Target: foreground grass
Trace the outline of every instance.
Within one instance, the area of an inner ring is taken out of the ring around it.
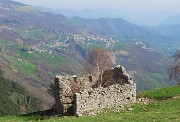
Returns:
[[[162,89],[158,89],[150,91],[148,91],[138,94],[138,97],[147,96],[150,98],[157,99],[157,101],[156,102],[145,105],[139,104],[132,106],[132,109],[126,109],[122,112],[114,112],[111,110],[106,111],[108,112],[102,113],[94,117],[78,117],[80,118],[67,116],[61,117],[55,117],[49,118],[45,117],[40,114],[37,113],[32,115],[26,116],[12,116],[0,117],[0,122],[12,122],[29,121],[33,122],[37,121],[48,122],[82,122],[121,122],[119,121],[125,122],[129,122],[133,121],[140,122],[147,122],[158,121],[163,122],[180,121],[180,98],[178,97],[174,98],[172,97],[179,96],[180,96],[180,86],[179,86],[167,88]],[[163,95],[162,96],[162,97],[159,96]]]

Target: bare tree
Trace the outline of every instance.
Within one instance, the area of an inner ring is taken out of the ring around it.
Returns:
[[[99,86],[101,87],[102,83],[102,79],[103,71],[107,70],[112,63],[112,61],[108,51],[100,49],[101,48],[94,48],[93,50],[89,52],[85,61],[85,71],[89,74],[98,75],[100,78],[98,85]]]
[[[169,69],[169,73],[170,79],[175,80],[178,85],[180,85],[180,51],[177,51],[173,57],[174,58],[174,62],[170,65]]]

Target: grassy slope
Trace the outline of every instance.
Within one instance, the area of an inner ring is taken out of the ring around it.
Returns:
[[[177,87],[172,87],[160,89],[150,90],[152,91],[146,91],[138,94],[138,97],[148,97],[156,100],[156,102],[145,105],[139,104],[134,105],[131,110],[126,109],[125,111],[121,112],[112,112],[112,110],[108,110],[108,112],[104,113],[101,114],[94,117],[79,117],[81,118],[73,117],[67,117],[69,116],[63,117],[57,117],[49,119],[46,119],[38,113],[37,115],[25,116],[15,116],[17,117],[11,116],[1,117],[0,120],[1,122],[6,121],[12,122],[21,121],[37,121],[41,120],[43,122],[52,122],[50,121],[56,122],[60,121],[67,122],[81,122],[79,121],[88,122],[115,122],[113,121],[117,122],[121,121],[125,122],[134,121],[141,122],[148,121],[146,122],[159,121],[180,121],[180,98],[174,98],[172,97],[179,96],[180,96],[180,86],[175,86]]]
[[[63,61],[64,63],[64,59],[57,54],[56,53],[52,54],[51,55],[46,52],[44,53],[38,53],[36,52],[28,53],[28,51],[21,51],[24,50],[29,50],[30,47],[21,45],[22,44],[17,44],[13,43],[9,44],[10,43],[9,41],[0,39],[0,46],[3,45],[4,47],[2,52],[4,53],[4,57],[10,60],[12,63],[13,68],[27,75],[31,76],[35,76],[37,73],[37,69],[36,64],[39,62],[44,63],[46,65],[50,65],[52,67],[56,67],[62,63]],[[11,52],[7,54],[7,51],[5,50],[11,50]],[[22,61],[18,60],[18,58],[23,60]],[[16,56],[16,57],[14,56],[15,54]],[[28,68],[28,72],[27,70]]]
[[[20,61],[16,58],[12,56],[8,55],[4,55],[4,57],[12,61],[13,62],[12,65],[14,69],[18,69],[18,71],[20,71],[25,74],[31,76],[36,75],[37,71],[36,73],[36,68],[35,64],[28,62],[24,61]]]

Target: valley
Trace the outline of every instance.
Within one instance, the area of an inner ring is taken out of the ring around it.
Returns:
[[[110,19],[108,18],[92,19],[75,18],[69,19],[62,15],[44,12],[34,7],[11,1],[0,0],[0,69],[4,71],[3,76],[8,79],[18,83],[22,86],[34,97],[42,102],[40,110],[43,110],[52,107],[53,103],[53,99],[47,92],[47,88],[51,81],[53,81],[55,75],[83,75],[84,67],[84,61],[87,55],[88,51],[95,47],[99,47],[110,52],[114,62],[112,67],[119,64],[123,65],[134,78],[134,82],[137,83],[137,90],[140,91],[146,90],[154,88],[165,87],[174,85],[176,84],[169,80],[168,72],[168,68],[170,61],[170,57],[179,47],[178,39],[176,37],[176,41],[173,41],[174,37],[153,30],[155,28],[146,28],[133,24],[121,19]]]

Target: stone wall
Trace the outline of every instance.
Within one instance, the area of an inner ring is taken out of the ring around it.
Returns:
[[[136,86],[134,83],[133,85],[129,84],[121,85],[118,84],[114,85],[104,88],[101,87],[101,88],[94,89],[93,91],[81,92],[75,94],[75,113],[77,116],[81,116],[84,112],[92,110],[100,109],[105,108],[114,108],[121,107],[127,104],[134,103],[136,102]]]
[[[126,72],[125,68],[119,65],[114,68],[106,71],[104,71],[103,78],[102,87],[94,88],[94,87],[99,80],[99,77],[95,76],[90,76],[78,77],[74,75],[75,76],[56,76],[55,79],[56,96],[55,97],[55,105],[57,113],[63,114],[67,113],[70,114],[74,114],[79,116],[83,114],[84,112],[95,109],[109,108],[114,107],[123,106],[130,103],[134,103],[136,100],[136,86],[133,82],[133,77],[126,73]]]
[[[97,80],[97,78],[93,76],[75,77],[77,76],[56,76],[55,79],[55,86],[57,85],[59,86],[54,88],[59,88],[59,91],[56,90],[57,93],[55,93],[60,95],[55,97],[55,102],[56,110],[58,110],[57,113],[62,112],[60,113],[64,113],[73,114],[74,112],[74,106],[75,100],[74,102],[75,94],[81,91],[88,90],[88,91],[93,89],[91,87]],[[59,109],[64,109],[60,111]],[[60,101],[59,102],[59,103],[56,102]],[[59,104],[60,102],[60,106]]]

